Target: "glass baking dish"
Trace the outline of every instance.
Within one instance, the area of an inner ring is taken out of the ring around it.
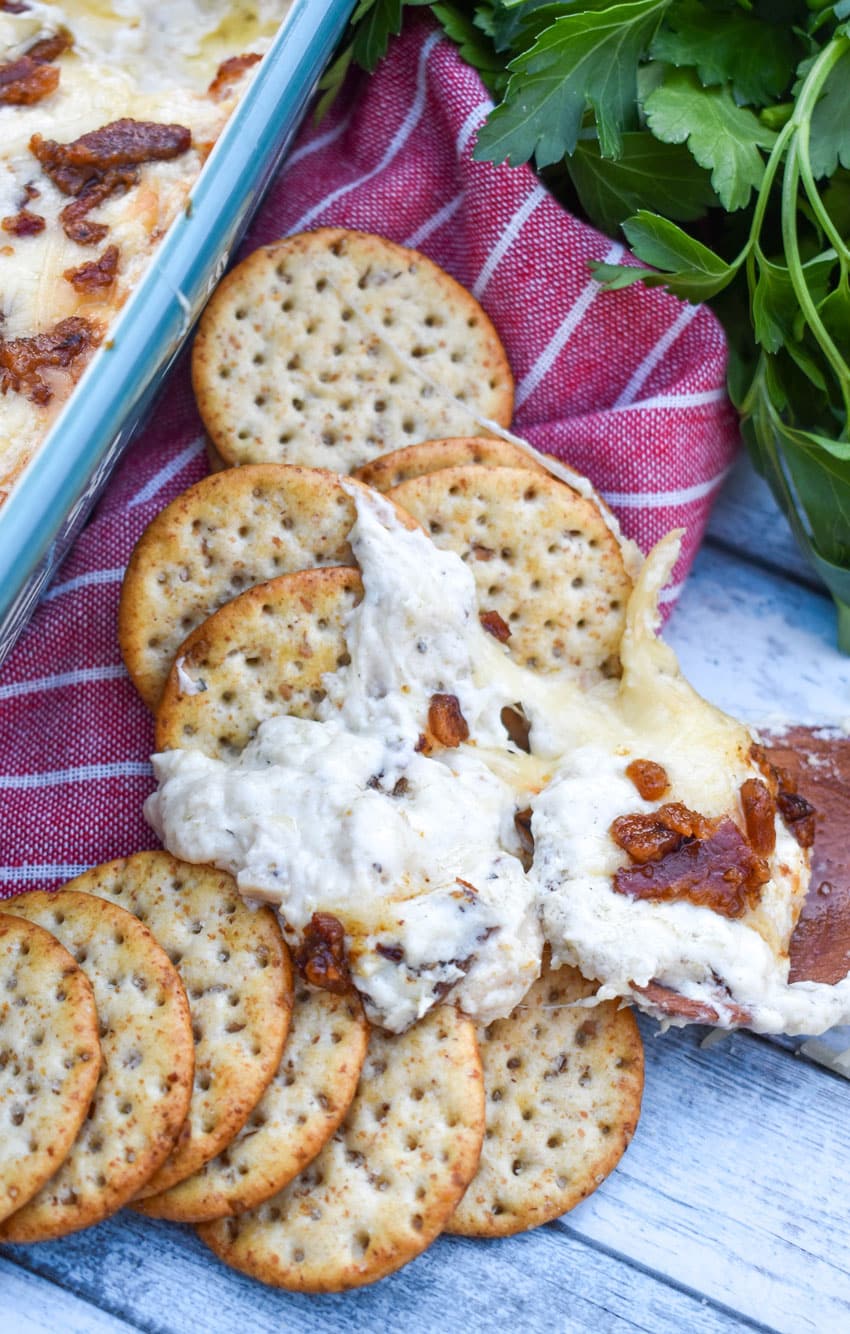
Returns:
[[[124,447],[143,418],[243,232],[294,135],[316,83],[354,8],[354,0],[295,0],[253,81],[225,128],[188,199],[68,401],[0,511],[0,663],[4,660],[85,520]]]

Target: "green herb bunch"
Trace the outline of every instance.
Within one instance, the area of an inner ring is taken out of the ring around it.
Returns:
[[[663,286],[686,301],[709,301],[724,323],[730,344],[729,391],[741,415],[744,437],[797,535],[839,605],[839,642],[850,652],[850,45],[850,0],[638,0],[548,3],[543,0],[464,0],[428,6],[494,95],[497,105],[477,136],[476,159],[514,164],[532,161],[555,195],[609,234],[621,230],[644,268],[596,264],[596,278],[611,291],[638,281]],[[404,0],[362,0],[354,14],[350,41],[324,79],[331,95],[351,61],[372,70],[401,26]]]

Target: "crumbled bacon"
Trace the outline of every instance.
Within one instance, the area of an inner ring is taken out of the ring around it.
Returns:
[[[735,918],[757,903],[762,885],[769,879],[769,869],[764,859],[756,855],[738,827],[731,819],[723,818],[703,836],[686,836],[679,845],[640,865],[619,870],[614,877],[615,889],[631,898],[651,901],[686,900],[698,906],[705,906],[726,917]],[[703,826],[709,823],[702,817],[697,817]]]
[[[30,7],[24,0],[0,0],[0,11],[15,14],[23,13],[28,11]]]
[[[531,725],[530,721],[523,711],[521,704],[503,706],[500,715],[500,720],[513,744],[520,750],[526,753],[530,753],[530,735]]]
[[[378,954],[392,962],[398,963],[402,961],[404,957],[404,949],[399,945],[385,945],[379,942],[375,947]]]
[[[87,293],[111,286],[115,279],[119,256],[119,248],[111,244],[96,260],[85,263],[79,267],[66,269],[63,275],[79,292]]]
[[[70,46],[70,36],[61,32],[36,41],[19,59],[0,65],[0,103],[11,105],[30,105],[42,100],[53,92],[59,84],[60,70],[47,67]],[[17,9],[6,12],[22,12]]]
[[[91,322],[81,317],[73,317],[63,320],[47,332],[29,337],[7,340],[0,337],[0,391],[4,394],[10,390],[26,393],[31,401],[43,405],[50,401],[52,392],[40,373],[48,368],[66,368],[90,351],[100,340],[100,333]]]
[[[228,58],[220,64],[214,77],[207,90],[209,95],[216,99],[221,98],[242,75],[247,69],[252,67],[262,59],[261,55],[254,53],[246,53]]]
[[[38,234],[44,230],[46,225],[44,217],[22,208],[17,214],[5,217],[0,221],[0,225],[4,231],[18,237],[25,237]]]
[[[776,838],[775,829],[776,801],[764,782],[759,779],[748,779],[741,786],[740,792],[747,836],[754,852],[761,857],[769,856],[774,851]]]
[[[30,148],[45,172],[61,192],[73,197],[73,202],[63,209],[60,216],[66,234],[80,245],[98,244],[106,234],[107,228],[102,224],[88,221],[87,214],[114,194],[135,185],[139,178],[138,168],[146,162],[171,160],[191,148],[191,132],[184,126],[122,119],[108,124],[64,145],[34,134],[30,141]]]
[[[59,84],[60,74],[58,69],[47,64],[40,63],[28,55],[24,55],[15,61],[0,65],[0,104],[11,105],[31,105],[43,100],[55,91]]]
[[[633,783],[641,797],[648,801],[656,801],[663,797],[669,788],[669,779],[665,769],[657,763],[649,760],[637,759],[629,764],[625,771],[626,775]]]
[[[804,850],[813,847],[816,831],[816,809],[807,799],[798,793],[796,777],[786,769],[772,762],[762,746],[753,743],[750,749],[750,757],[760,768],[771,791],[776,793],[776,805],[788,830]]]
[[[803,796],[795,792],[780,788],[777,798],[777,806],[788,829],[801,848],[808,849],[812,847],[815,840],[816,826],[815,822],[816,812],[815,807]]]
[[[336,994],[347,992],[352,982],[346,956],[344,927],[336,917],[328,913],[314,913],[303,934],[302,943],[295,952],[294,959],[297,967],[308,982],[317,987]]]
[[[711,824],[702,816],[679,803],[669,803],[650,813],[624,815],[613,822],[610,830],[613,839],[635,861],[641,863],[656,861],[681,847],[685,839],[706,838],[711,831]]]
[[[497,611],[489,610],[479,614],[479,619],[483,628],[500,642],[505,643],[511,636],[511,631],[509,626]]]
[[[129,188],[138,181],[138,171],[134,168],[108,171],[102,179],[93,179],[82,190],[80,194],[64,207],[59,216],[66,234],[70,239],[83,246],[98,244],[108,234],[108,226],[89,219],[88,214],[113,195]]]
[[[71,36],[66,32],[60,31],[38,40],[26,50],[25,55],[39,64],[45,64],[53,62],[71,46]]]
[[[431,735],[438,743],[448,748],[453,748],[469,738],[469,727],[462,713],[457,695],[438,693],[431,697],[428,714],[428,728]]]

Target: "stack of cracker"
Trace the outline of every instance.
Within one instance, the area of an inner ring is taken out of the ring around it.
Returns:
[[[643,1082],[643,1051],[632,1013],[611,1002],[585,1008],[594,988],[573,969],[548,967],[511,1016],[481,1028],[446,1002],[401,1036],[369,1030],[357,993],[333,994],[292,979],[286,949],[272,913],[245,908],[229,875],[151,851],[93,870],[54,897],[27,894],[7,910],[54,931],[75,956],[83,1073],[67,1100],[85,1110],[103,1050],[104,1069],[86,1128],[52,1187],[43,1164],[18,1189],[48,1193],[54,1215],[84,1197],[83,1181],[102,1180],[101,1193],[71,1225],[80,1226],[130,1199],[145,1214],[191,1223],[222,1260],[264,1281],[299,1291],[337,1291],[377,1280],[417,1255],[444,1230],[475,1236],[506,1235],[557,1217],[591,1192],[615,1166],[636,1128]],[[324,696],[323,678],[348,661],[344,621],[363,590],[348,538],[356,516],[351,485],[379,489],[397,505],[400,519],[461,556],[474,572],[482,620],[520,662],[544,673],[568,667],[614,673],[631,578],[630,552],[600,500],[566,469],[557,479],[510,431],[514,382],[496,331],[475,299],[425,257],[377,237],[325,228],[258,250],[224,280],[202,318],[194,349],[193,380],[215,470],[157,515],[134,550],[122,589],[119,636],[127,669],[156,719],[156,748],[196,749],[222,759],[237,756],[265,720],[283,713],[313,718]],[[159,997],[184,1006],[169,1022],[182,1036],[161,1070],[161,1087],[183,1089],[167,1125],[154,1127],[128,1076],[153,1057],[131,1003],[137,994],[156,1010],[144,1020],[166,1033]],[[113,1162],[126,1161],[130,1127],[144,1118],[152,1147],[132,1146],[136,1176],[113,1188]],[[142,937],[172,981],[110,958]],[[0,1236],[31,1239],[19,1201]]]

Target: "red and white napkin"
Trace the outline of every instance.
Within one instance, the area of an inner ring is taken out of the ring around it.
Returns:
[[[700,543],[712,499],[736,450],[737,426],[724,392],[725,348],[722,331],[710,313],[640,287],[604,294],[590,277],[588,259],[620,260],[624,248],[562,211],[528,170],[472,162],[474,139],[490,105],[482,83],[428,20],[416,15],[371,79],[356,75],[321,126],[305,126],[246,240],[242,253],[289,233],[330,223],[373,231],[424,251],[475,293],[495,322],[509,355],[517,385],[515,429],[539,448],[587,473],[644,551],[673,526],[686,529],[682,556],[665,599],[672,604]],[[145,431],[133,444],[13,654],[0,671],[0,896],[58,884],[94,864],[156,843],[142,816],[142,801],[153,786],[149,762],[153,725],[122,668],[115,631],[120,580],[132,546],[154,514],[206,471],[201,424],[194,407],[184,357]]]

